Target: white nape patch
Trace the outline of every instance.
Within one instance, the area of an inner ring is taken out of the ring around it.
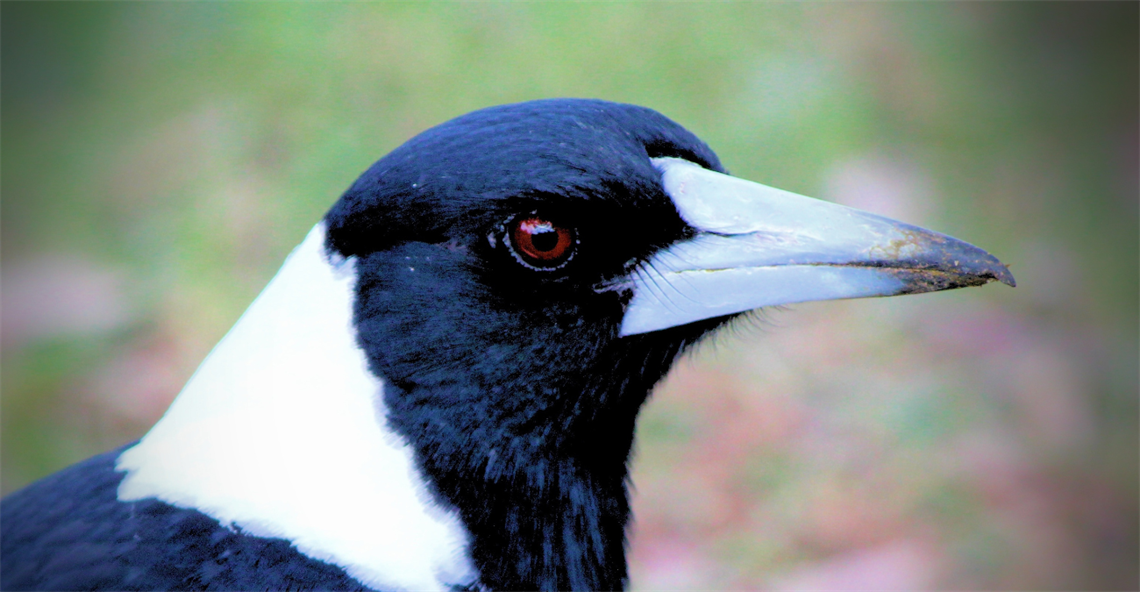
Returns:
[[[356,343],[352,314],[355,278],[354,260],[331,262],[324,246],[324,223],[318,224],[286,261],[281,270],[206,359],[160,421],[138,444],[120,455],[116,468],[127,473],[117,492],[121,501],[155,498],[179,507],[195,509],[251,535],[286,538],[303,554],[344,568],[351,576],[374,588],[438,590],[474,582],[478,577],[467,552],[469,536],[456,513],[433,503],[413,463],[411,448],[386,426],[381,381],[367,370],[365,356]]]

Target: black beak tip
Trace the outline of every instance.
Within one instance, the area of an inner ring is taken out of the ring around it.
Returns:
[[[1011,287],[1016,287],[1016,281],[1008,266],[987,253],[985,260],[973,262],[963,266],[957,270],[961,274],[959,278],[962,287],[984,285],[996,281]]]
[[[1017,287],[1016,281],[1009,269],[1009,265],[999,263],[999,266],[995,270],[995,279],[1011,287]]]
[[[983,249],[967,243],[959,243],[939,253],[944,268],[952,274],[959,275],[963,282],[963,286],[976,285],[983,285],[995,280],[1011,287],[1016,287],[1016,281],[1008,265],[1003,263],[997,258]]]
[[[905,289],[900,293],[921,293],[968,287],[980,286],[996,281],[1015,288],[1016,282],[1008,267],[995,257],[984,250],[964,242],[954,241],[958,243],[949,247],[944,246],[932,251],[928,251],[925,257],[911,261],[895,273],[904,281]]]
[[[985,280],[983,283],[988,283],[995,280],[1011,287],[1016,287],[1016,281],[1008,266],[989,253],[970,244],[971,250],[976,251],[971,258],[967,253],[967,261],[964,267],[967,274],[977,276]]]

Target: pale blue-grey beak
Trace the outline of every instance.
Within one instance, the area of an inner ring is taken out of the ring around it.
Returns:
[[[696,236],[659,251],[631,275],[633,294],[625,312],[621,332],[624,337],[769,306],[823,300],[920,293],[985,284],[996,280],[1014,287],[1015,280],[1005,265],[984,250],[948,236],[858,210],[791,193],[705,169],[684,159],[656,158],[653,165],[661,172],[664,188],[684,220],[699,232]]]

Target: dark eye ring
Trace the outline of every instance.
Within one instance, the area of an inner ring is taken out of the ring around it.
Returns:
[[[508,224],[507,231],[511,252],[519,262],[532,269],[549,270],[561,268],[572,258],[577,244],[576,236],[573,229],[558,224],[537,214],[532,213],[518,216]]]

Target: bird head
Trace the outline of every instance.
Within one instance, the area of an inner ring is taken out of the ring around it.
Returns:
[[[354,326],[371,371],[384,380],[389,423],[409,442],[436,495],[457,508],[474,536],[471,552],[486,585],[499,588],[610,588],[625,581],[624,528],[628,515],[625,481],[637,410],[680,352],[731,319],[761,307],[815,300],[915,293],[1014,280],[1004,265],[980,249],[938,233],[729,176],[711,149],[693,134],[651,109],[600,101],[561,99],[502,106],[476,111],[423,132],[372,165],[325,216],[328,252],[356,263]]]

